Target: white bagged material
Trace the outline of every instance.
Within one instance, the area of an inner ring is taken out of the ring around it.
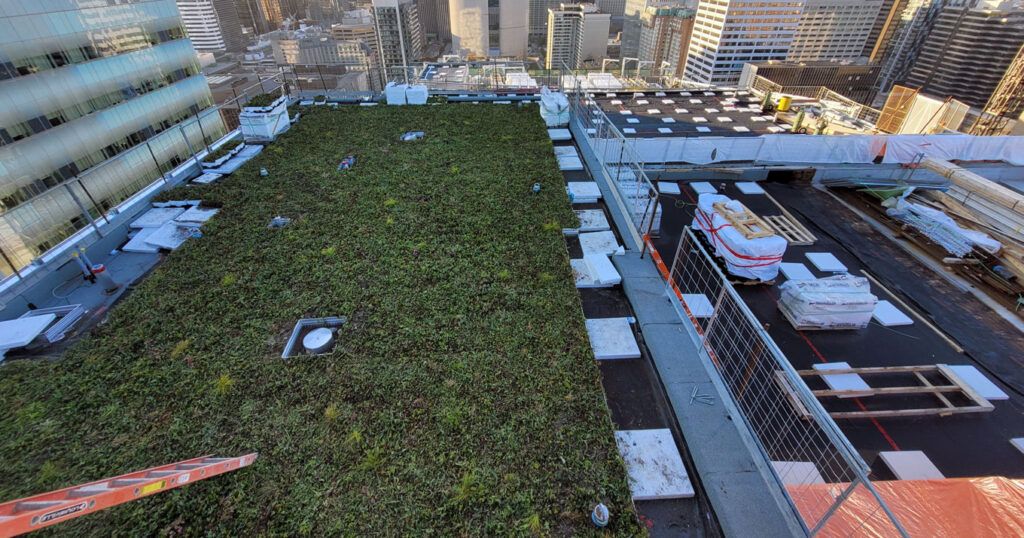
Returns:
[[[856,329],[866,327],[870,321],[878,300],[870,291],[870,284],[866,278],[849,275],[838,275],[832,277],[810,280],[789,280],[778,287],[782,292],[778,305],[796,328],[811,327],[823,329]]]
[[[714,254],[724,260],[728,271],[737,276],[764,281],[772,280],[777,276],[782,258],[788,244],[785,239],[777,235],[752,239],[748,239],[712,207],[715,203],[724,202],[731,210],[742,211],[743,207],[740,203],[722,195],[706,193],[699,195],[697,211],[691,227],[695,230],[702,230],[714,249]]]
[[[408,86],[404,84],[398,84],[390,81],[385,88],[385,94],[387,105],[403,105],[407,104],[406,95]]]
[[[970,253],[975,245],[994,255],[999,253],[1002,247],[1001,243],[982,232],[962,228],[950,217],[941,211],[922,205],[909,202],[902,197],[884,203],[891,206],[886,210],[886,214],[909,224],[933,241],[955,256],[962,257]]]
[[[540,114],[549,128],[564,126],[568,124],[569,118],[569,105],[568,100],[564,94],[559,92],[553,92],[545,86],[541,88],[541,99]]]
[[[409,85],[406,91],[405,98],[406,96],[406,103],[410,105],[426,105],[429,91],[425,85]]]

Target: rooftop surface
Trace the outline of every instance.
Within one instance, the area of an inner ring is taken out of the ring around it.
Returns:
[[[796,370],[810,370],[815,364],[845,362],[854,367],[918,366],[942,364],[974,366],[1010,396],[1008,400],[992,401],[994,411],[959,415],[858,419],[836,418],[837,424],[871,468],[873,480],[891,480],[896,478],[878,455],[882,451],[921,450],[946,477],[1001,476],[1024,478],[1024,457],[1009,442],[1024,433],[1019,414],[1024,406],[1024,377],[1021,372],[1024,343],[1016,329],[975,298],[957,290],[883,236],[872,230],[861,218],[828,195],[801,181],[759,183],[775,201],[763,194],[744,194],[731,182],[712,182],[719,192],[742,202],[758,215],[780,215],[780,203],[818,238],[812,246],[788,246],[782,262],[802,263],[818,278],[832,275],[816,268],[805,255],[810,252],[832,252],[854,275],[871,277],[871,292],[880,299],[888,300],[915,321],[910,325],[886,327],[873,320],[866,329],[843,331],[796,330],[783,316],[776,305],[785,276],[781,273],[773,285],[736,285],[741,296]],[[693,208],[699,194],[685,181],[680,195],[663,197],[662,235],[655,243],[664,259],[673,259],[682,228],[692,222]],[[820,397],[827,412],[906,409],[942,406],[932,395],[887,397],[875,396],[856,398]],[[907,378],[894,375],[869,378],[871,386],[908,386]],[[829,388],[819,379],[804,378],[812,390]],[[670,172],[655,176],[662,181],[674,179]]]
[[[776,122],[772,113],[762,113],[760,99],[746,90],[717,90],[676,90],[593,92],[590,98],[600,106],[613,124],[627,137],[648,138],[664,137],[755,136],[788,132],[788,125]]]
[[[562,234],[575,218],[561,188],[530,192],[535,181],[554,186],[562,181],[545,129],[534,107],[482,106],[307,108],[289,132],[221,184],[167,192],[164,199],[196,198],[224,206],[203,233],[173,253],[112,310],[108,320],[56,362],[11,361],[0,370],[0,447],[5,463],[0,495],[9,499],[204,454],[235,455],[258,450],[261,459],[250,469],[66,523],[62,531],[107,536],[116,528],[139,533],[368,535],[399,527],[413,533],[439,527],[452,534],[490,535],[520,532],[575,534],[590,526],[588,512],[598,500],[611,507],[614,533],[639,533],[597,368],[592,356]],[[281,350],[298,318],[346,315],[337,347],[326,355],[280,359]],[[294,219],[289,226],[274,231],[266,226],[278,214]],[[414,129],[427,132],[424,140],[399,143],[399,136]],[[338,162],[350,153],[358,158],[355,168],[339,173]]]

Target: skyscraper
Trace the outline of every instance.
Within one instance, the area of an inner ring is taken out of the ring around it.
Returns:
[[[697,0],[623,0],[623,15],[621,19],[621,58],[635,58],[639,56],[642,20],[649,7],[660,7],[696,9],[698,4]]]
[[[694,23],[695,11],[691,9],[675,7],[648,7],[641,19],[641,31],[639,53],[639,59],[651,63],[656,72],[672,77],[682,77],[685,67],[688,47]]]
[[[186,32],[196,50],[201,52],[236,51],[241,51],[244,47],[240,23],[233,0],[176,0]]]
[[[981,2],[978,8],[950,7],[941,10],[923,44],[906,80],[907,85],[917,88],[922,92],[940,97],[951,97],[975,107],[984,107],[1024,42],[1024,11],[1013,9],[1010,2]]]
[[[610,14],[600,13],[593,4],[560,4],[559,9],[549,9],[546,65],[546,69],[557,69],[563,65],[573,68],[577,68],[587,61],[600,60],[606,56],[610,18]]]
[[[449,7],[451,26],[453,51],[478,58],[502,56],[511,57],[526,57],[529,29],[529,4],[527,0],[450,0]]]
[[[949,6],[961,6],[974,4],[974,0],[908,0],[898,17],[892,21],[892,30],[887,42],[879,46],[884,49],[884,55],[873,54],[873,59],[882,65],[878,81],[879,91],[884,94],[888,92],[894,83],[905,80],[918,55],[927,36],[930,32],[936,18],[943,8]]]
[[[0,14],[0,245],[13,266],[22,266],[153,181],[163,172],[190,157],[189,145],[198,148],[224,134],[224,126],[218,114],[204,116],[202,130],[194,123],[180,129],[175,126],[213,104],[208,86],[200,71],[195,51],[185,35],[174,0],[159,0],[114,4],[82,0],[68,0],[58,3],[30,0],[5,0],[5,6],[18,5]],[[0,263],[0,272],[11,272],[6,263]]]
[[[383,77],[389,79],[401,74],[418,60],[422,54],[423,40],[416,0],[373,0],[373,12],[378,41],[377,50]]]
[[[425,40],[444,42],[450,41],[451,37],[450,20],[448,9],[448,0],[417,0],[417,4],[420,21]]]
[[[865,44],[873,28],[882,4],[882,0],[862,0],[855,2],[847,0],[806,0],[787,58],[791,61],[854,60],[863,57]]]
[[[877,62],[885,53],[885,48],[891,40],[892,36],[897,28],[900,15],[907,5],[908,0],[883,0],[861,55],[872,62]]]
[[[692,81],[708,84],[734,85],[738,82],[744,63],[785,59],[800,19],[804,0],[700,0],[690,43],[685,71],[686,78]]]
[[[548,15],[549,9],[558,9],[562,0],[528,0],[529,16],[528,14],[529,36],[532,39],[546,39],[548,28]]]

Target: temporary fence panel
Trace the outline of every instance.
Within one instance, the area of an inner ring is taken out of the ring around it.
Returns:
[[[570,103],[570,121],[575,122],[587,136],[577,141],[587,144],[601,164],[600,170],[591,170],[593,174],[602,173],[606,182],[615,190],[616,202],[630,221],[630,233],[639,245],[641,238],[652,233],[657,233],[660,223],[660,215],[658,209],[658,193],[644,171],[642,163],[634,147],[635,139],[628,139],[611,122],[597,103],[577,85],[573,90],[567,90]]]
[[[693,231],[685,229],[669,271],[670,296],[677,298],[677,309],[692,323],[699,334],[704,348],[767,462],[775,462],[773,474],[779,485],[787,489],[793,510],[801,517],[809,533],[813,535],[829,528],[830,518],[843,510],[844,501],[852,495],[863,497],[874,507],[865,513],[874,528],[889,528],[888,535],[904,535],[902,529],[867,478],[868,467],[863,461],[731,285],[715,259]],[[697,316],[683,301],[683,296],[704,295],[714,308]],[[787,471],[787,465],[808,471]],[[799,505],[793,498],[799,493]]]

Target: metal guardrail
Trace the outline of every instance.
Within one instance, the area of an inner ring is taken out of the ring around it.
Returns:
[[[681,238],[669,271],[670,296],[675,297],[678,310],[693,324],[701,339],[702,346],[741,413],[741,418],[755,440],[775,479],[786,493],[787,499],[811,536],[855,536],[869,522],[872,529],[889,528],[893,537],[908,535],[868,479],[869,468],[803,381],[785,356],[746,305],[706,247],[692,230],[686,229]],[[684,295],[702,295],[710,301],[712,311],[694,312],[683,299]],[[853,516],[852,504],[859,506],[858,515],[867,507],[868,517]]]
[[[643,238],[649,235],[657,235],[660,229],[661,213],[658,202],[658,192],[647,176],[633,146],[634,139],[629,139],[615,126],[597,103],[577,83],[575,88],[566,92],[570,105],[570,121],[576,123],[586,135],[585,141],[593,151],[601,165],[601,172],[614,190],[619,207],[623,208],[630,224],[628,232],[639,246],[644,244]]]

